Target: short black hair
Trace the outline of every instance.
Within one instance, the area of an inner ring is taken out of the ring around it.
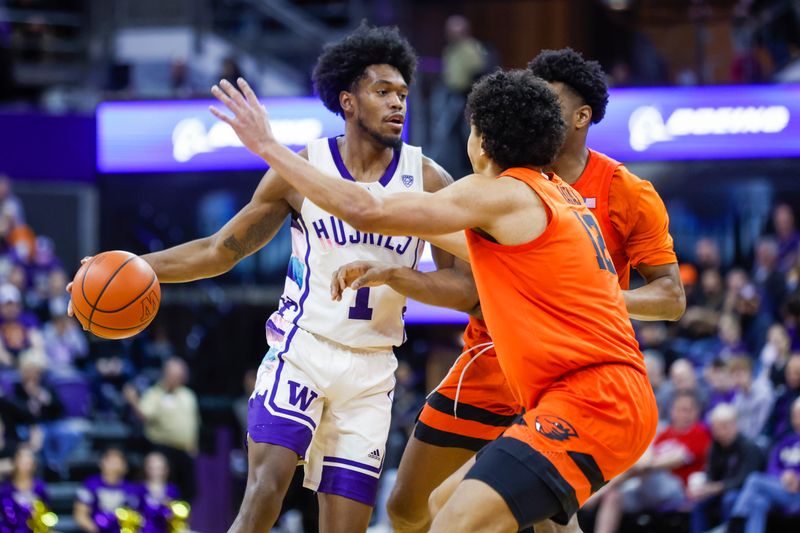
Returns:
[[[592,123],[599,123],[604,117],[609,97],[607,77],[600,64],[596,61],[586,59],[579,53],[570,48],[565,48],[558,50],[544,50],[528,63],[528,68],[535,75],[549,82],[560,82],[572,89],[592,110]]]
[[[339,102],[339,96],[342,91],[351,91],[370,65],[389,64],[398,70],[408,85],[412,83],[417,64],[417,56],[409,42],[401,35],[396,27],[372,27],[363,22],[359,27],[339,42],[326,45],[316,64],[312,74],[313,87],[327,109],[343,117],[343,111]]]
[[[504,168],[531,165],[541,167],[550,164],[556,157],[564,141],[566,129],[562,116],[560,103],[557,96],[545,82],[526,70],[500,70],[481,79],[473,87],[468,98],[466,110],[467,118],[483,137],[483,148],[492,160]]]

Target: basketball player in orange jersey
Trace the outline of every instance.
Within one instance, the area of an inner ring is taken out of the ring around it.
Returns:
[[[571,49],[543,51],[527,65],[535,75],[547,81],[559,96],[567,132],[563,147],[550,169],[581,194],[597,219],[621,286],[629,315],[640,320],[678,320],[685,308],[685,298],[668,226],[668,215],[660,198],[651,184],[630,173],[624,166],[605,155],[587,148],[586,142],[589,125],[599,123],[605,115],[608,93],[606,75],[597,61],[588,61]],[[464,351],[443,381],[428,397],[402,458],[397,479],[387,506],[394,530],[400,533],[426,532],[430,524],[428,497],[437,486],[489,442],[503,433],[520,411],[502,374],[485,323],[479,318],[471,317],[464,335]],[[453,295],[469,290],[472,280],[450,269],[430,273],[373,262],[355,262],[340,268],[333,282],[334,297],[338,297],[342,287],[358,288],[386,284],[402,294],[431,305],[447,306]],[[628,291],[631,265],[645,278],[645,286]]]
[[[472,126],[467,150],[475,173],[435,193],[397,193],[379,197],[355,185],[328,176],[277,142],[270,128],[267,112],[244,80],[239,80],[240,91],[225,87],[214,92],[235,116],[231,117],[212,107],[212,113],[232,127],[247,148],[262,157],[304,196],[361,231],[378,231],[385,234],[445,235],[433,241],[463,259],[470,259],[484,315],[497,350],[499,364],[517,403],[526,410],[503,435],[486,446],[479,456],[454,474],[454,479],[464,478],[434,520],[430,531],[509,532],[551,519],[564,525],[592,493],[636,462],[656,434],[657,409],[612,262],[596,220],[579,195],[556,175],[541,170],[554,160],[564,140],[565,128],[557,95],[528,70],[494,73],[473,86],[466,109]]]

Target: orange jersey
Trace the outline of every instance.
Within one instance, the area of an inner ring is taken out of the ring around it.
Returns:
[[[615,269],[607,253],[597,221],[575,191],[554,174],[548,179],[538,172],[523,168],[512,168],[501,174],[524,182],[538,194],[549,213],[547,228],[541,235],[529,243],[507,246],[491,242],[472,230],[466,231],[471,263],[484,315],[495,344],[499,363],[513,393],[523,407],[532,409],[542,391],[568,373],[590,366],[605,363],[621,363],[630,365],[644,373],[644,364],[624,303]]]
[[[620,286],[624,289],[629,289],[631,265],[636,266],[640,264],[660,265],[678,262],[673,247],[673,240],[669,232],[669,218],[663,202],[649,181],[643,180],[630,172],[624,165],[601,153],[589,149],[589,160],[579,179],[572,186],[580,193],[598,221],[610,256],[618,275]],[[480,344],[491,340],[485,324],[482,320],[471,318],[464,335],[465,342],[471,345]]]
[[[464,332],[463,339],[465,346],[478,346],[476,345],[487,343],[492,341],[487,328],[486,323],[482,320],[472,316],[469,317],[469,322]]]
[[[653,266],[678,262],[673,247],[673,240],[669,232],[669,218],[663,202],[650,182],[642,179],[633,174],[622,164],[599,152],[589,150],[589,157],[586,167],[578,180],[572,185],[583,197],[598,221],[609,253],[619,277],[619,282],[623,289],[628,289],[630,280],[630,267],[645,264]]]

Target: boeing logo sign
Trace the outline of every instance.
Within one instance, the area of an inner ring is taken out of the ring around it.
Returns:
[[[172,149],[174,161],[185,163],[197,155],[231,147],[242,148],[242,144],[231,127],[223,122],[217,122],[207,128],[203,120],[196,118],[187,118],[179,122],[174,128],[172,134]],[[323,135],[323,125],[320,120],[312,118],[295,120],[273,120],[271,125],[274,133],[279,141],[284,144],[296,146],[303,146]]]
[[[651,106],[642,106],[634,110],[629,119],[630,147],[639,152],[645,151],[654,143],[671,141],[678,137],[687,136],[754,134],[772,134],[782,132],[789,125],[790,111],[786,106],[753,107],[679,108],[673,111],[666,122],[658,108]]]
[[[266,163],[245,148],[228,125],[219,121],[208,112],[208,100],[178,101],[106,102],[97,108],[97,169],[103,173],[174,172],[229,170],[266,169]],[[263,101],[270,111],[273,130],[280,141],[299,151],[313,139],[341,134],[344,128],[343,120],[327,110],[317,98],[311,97],[268,98]]]
[[[603,121],[589,130],[589,145],[622,161],[701,159],[760,158],[769,157],[800,157],[800,85],[776,85],[772,86],[731,86],[725,87],[612,89],[606,115]]]

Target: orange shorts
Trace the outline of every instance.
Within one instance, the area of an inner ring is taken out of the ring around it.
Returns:
[[[514,421],[522,411],[508,388],[505,377],[499,366],[494,348],[487,343],[466,347],[442,382],[428,397],[418,419],[415,429],[415,437],[423,442],[444,447],[455,447],[477,451],[503,433]]]
[[[466,477],[484,481],[503,496],[522,528],[528,521],[549,518],[564,523],[605,483],[634,465],[654,439],[658,417],[654,395],[646,375],[630,366],[622,364],[605,364],[588,367],[567,375],[544,391],[535,406],[523,415],[497,439],[480,452],[475,465]],[[535,487],[540,487],[543,481],[557,498],[563,511],[551,517],[526,516],[530,509],[534,509]]]

